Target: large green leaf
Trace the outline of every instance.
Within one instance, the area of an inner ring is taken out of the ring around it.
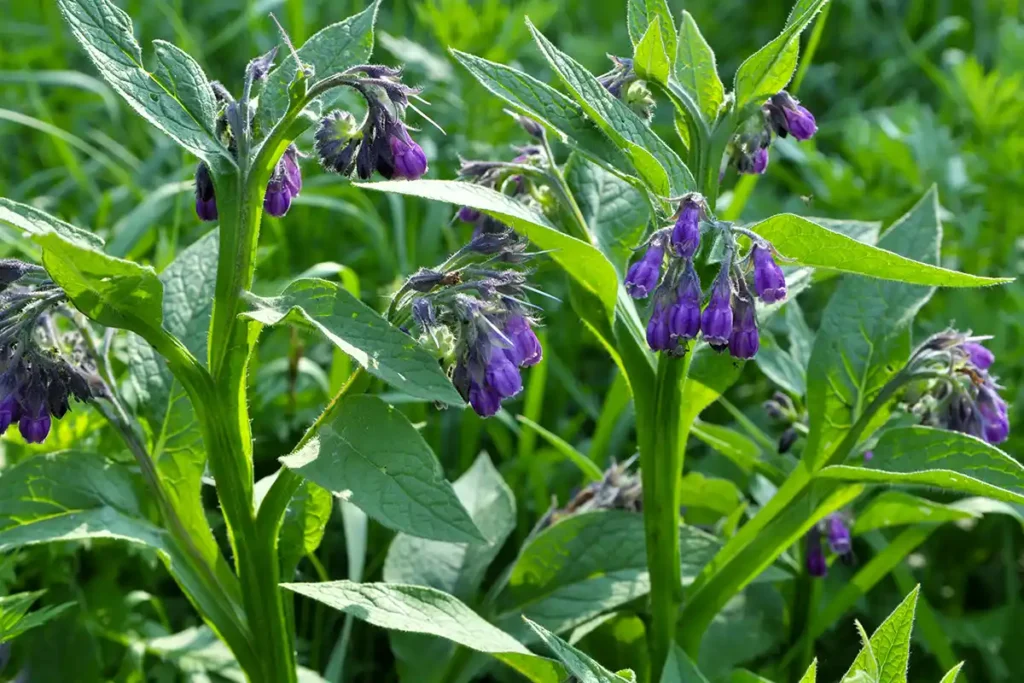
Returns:
[[[597,78],[576,61],[558,49],[532,25],[528,24],[540,49],[581,107],[616,144],[625,151],[639,174],[656,193],[665,196],[679,196],[696,188],[696,183],[690,171],[674,151],[649,128],[644,121],[623,102],[612,95],[598,82]]]
[[[915,588],[907,597],[872,634],[870,644],[866,644],[843,678],[844,682],[850,680],[860,671],[872,674],[870,659],[873,657],[877,662],[877,682],[882,683],[906,683],[912,627],[919,589]]]
[[[141,48],[134,38],[132,22],[129,15],[108,0],[59,0],[58,5],[74,36],[81,44],[103,77],[140,115],[195,155],[208,160],[218,156],[231,161],[230,155],[217,138],[215,119],[217,108],[212,88],[200,66],[186,53],[166,42],[154,41],[158,65],[154,71],[147,70],[143,64]]]
[[[925,523],[936,524],[951,521],[976,518],[980,515],[970,510],[960,509],[954,506],[946,505],[900,491],[886,491],[873,498],[865,508],[857,513],[852,533],[858,535],[877,529],[889,527]]]
[[[0,222],[13,226],[31,236],[45,234],[49,232],[56,232],[69,240],[87,247],[102,247],[104,241],[95,235],[58,219],[41,210],[29,205],[20,203],[6,198],[0,198]]]
[[[849,481],[894,485],[898,484],[945,488],[1013,503],[1024,503],[1024,466],[994,446],[972,436],[945,430],[919,426],[887,430],[874,448],[874,457],[862,467],[841,465],[824,468],[818,473],[819,477]]]
[[[611,139],[589,119],[578,104],[553,88],[531,76],[511,67],[486,60],[477,56],[452,49],[452,54],[483,86],[521,113],[532,118],[554,130],[571,146],[595,162],[615,169],[621,173],[633,172],[623,154]]]
[[[670,53],[666,49],[666,43],[670,40],[674,44],[674,29],[670,22],[668,26],[673,36],[664,35],[660,18],[655,17],[648,26],[641,39],[636,46],[633,63],[636,74],[642,79],[663,84],[667,84],[671,70]]]
[[[358,300],[344,288],[332,282],[310,278],[293,281],[280,296],[266,299],[250,295],[253,310],[243,315],[266,325],[276,325],[286,321],[313,327],[372,374],[412,397],[458,405],[464,403],[436,359],[426,352],[413,338],[389,324],[381,315]]]
[[[383,577],[386,582],[422,585],[439,589],[468,601],[472,600],[483,579],[486,570],[515,526],[515,497],[491,462],[487,454],[481,454],[470,469],[454,483],[453,489],[486,540],[463,543],[451,543],[414,537],[407,534],[398,534],[389,547],[383,570]]]
[[[436,180],[417,180],[413,181],[391,181],[356,184],[364,188],[424,198],[472,207],[484,212],[509,225],[540,248],[551,250],[551,258],[561,265],[572,278],[599,298],[604,305],[609,319],[613,315],[618,288],[618,280],[613,266],[595,247],[559,231],[541,214],[519,202],[491,189],[465,182]]]
[[[679,33],[679,41],[675,64],[676,78],[679,84],[691,97],[707,122],[714,122],[725,98],[724,86],[718,74],[715,54],[701,33],[691,14],[684,10]]]
[[[152,268],[141,266],[133,262],[116,258],[69,240],[55,231],[34,236],[34,240],[43,247],[43,264],[50,276],[65,292],[76,308],[93,320],[105,326],[138,331],[159,328],[162,320],[162,304],[163,286]]]
[[[308,39],[298,50],[298,56],[302,63],[313,68],[313,80],[318,81],[360,64],[365,64],[373,51],[374,41],[374,26],[380,1],[376,0],[363,11],[340,22],[325,27]],[[289,103],[288,87],[296,73],[297,67],[294,57],[281,55],[280,64],[267,76],[259,97],[259,108],[256,119],[258,128],[265,134],[287,111]]]
[[[814,344],[808,369],[809,434],[803,457],[813,469],[826,461],[867,407],[908,358],[911,345],[909,327],[916,314],[933,293],[931,288],[881,280],[846,277],[840,282],[826,308]],[[879,245],[887,250],[933,264],[938,262],[941,233],[936,192],[933,188],[880,240]],[[878,411],[865,434],[869,434],[888,417],[888,409]]]
[[[632,676],[628,678],[609,671],[587,655],[573,647],[545,628],[527,619],[526,623],[550,649],[579,683],[628,683],[636,679]]]
[[[533,654],[516,639],[490,624],[453,596],[431,588],[398,584],[368,583],[355,583],[348,580],[320,583],[284,583],[284,587],[379,627],[441,637],[473,650],[492,655],[536,683],[559,683],[564,680],[564,673],[556,663]]]
[[[1014,278],[996,278],[973,275],[947,269],[928,263],[923,263],[882,248],[875,247],[802,217],[791,214],[780,214],[749,227],[772,243],[782,256],[792,264],[869,276],[875,278],[920,285],[948,287],[979,287],[1011,282]]]
[[[349,396],[338,403],[312,440],[296,452],[280,459],[284,465],[357,506],[373,518],[388,527],[419,537],[460,543],[485,540],[447,481],[436,457],[422,437],[402,413],[373,396]]]

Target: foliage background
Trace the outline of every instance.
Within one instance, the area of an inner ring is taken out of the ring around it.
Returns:
[[[892,222],[933,185],[938,185],[945,215],[944,266],[980,274],[1021,276],[1024,266],[1024,17],[1021,0],[834,0],[799,93],[822,127],[813,144],[777,146],[768,175],[722,199],[728,215],[753,219],[781,211]],[[163,267],[204,232],[192,208],[192,159],[141,121],[98,78],[62,22],[55,3],[0,0],[0,195],[35,205],[106,236],[112,252]],[[420,83],[445,136],[425,124],[419,136],[431,161],[430,177],[453,178],[459,159],[504,156],[526,139],[500,105],[445,54],[448,46],[521,67],[547,81],[549,76],[524,27],[526,14],[560,46],[597,74],[605,69],[605,53],[626,53],[625,3],[618,0],[391,0],[380,11],[377,59],[406,63],[410,81]],[[77,607],[20,640],[39,680],[130,680],[131,660],[145,655],[131,644],[197,620],[153,556],[99,541],[87,552],[72,546],[48,546],[0,558],[0,593],[48,587],[45,603],[75,602]],[[311,268],[338,278],[378,309],[400,276],[437,261],[469,235],[444,205],[361,192],[333,177],[307,172],[307,189],[286,219],[266,219],[260,245],[259,289]],[[1022,538],[1020,522],[991,516],[972,526],[943,526],[908,562],[973,681],[1024,681],[1024,652],[1016,645],[1024,620],[1021,603]],[[138,37],[173,41],[197,57],[211,78],[237,85],[247,60],[278,42],[267,12],[274,11],[298,45],[318,28],[363,9],[351,0],[130,0],[119,4],[133,16]],[[629,416],[598,426],[603,404],[614,392],[614,367],[564,303],[546,303],[546,361],[527,378],[527,393],[511,412],[528,415],[599,461],[628,458],[635,449]],[[563,504],[579,481],[578,472],[534,434],[507,418],[484,423],[469,412],[436,415],[426,406],[407,407],[454,481],[482,448],[489,452],[516,496],[520,522],[502,557],[507,561],[554,496]],[[278,329],[263,342],[253,374],[257,472],[264,475],[316,414],[347,368],[317,340]],[[1002,288],[940,292],[918,317],[916,338],[952,323],[991,336],[1014,425],[1024,417],[1024,289],[1017,284]],[[790,7],[782,0],[688,0],[684,5],[695,17],[729,77],[744,57],[775,35]],[[849,620],[857,615],[871,630],[905,593],[888,578],[817,644],[824,681],[840,675],[859,647]],[[339,615],[300,601],[297,616],[305,661],[321,670],[342,628]],[[389,680],[391,652],[384,633],[356,623],[347,671],[350,680]],[[336,513],[320,550],[299,567],[306,580],[348,576],[344,527]],[[760,407],[774,388],[753,362],[727,398],[750,418],[777,436]],[[585,643],[609,666],[637,666],[627,623]],[[777,608],[742,624],[744,647],[770,655]],[[99,419],[84,409],[60,423],[58,447],[95,432]],[[740,476],[695,439],[687,466],[720,476]],[[370,524],[366,577],[379,576],[391,532]],[[827,283],[800,297],[812,328],[830,291]],[[941,672],[919,646],[910,665],[916,679],[937,680]],[[35,247],[0,227],[0,255],[32,254]],[[566,299],[561,275],[542,266],[538,277],[548,291]],[[15,463],[30,451],[8,435],[3,460]],[[719,405],[704,418],[727,425],[735,418]],[[836,590],[851,570],[832,572],[825,590]],[[1019,455],[1024,439],[1017,430],[1004,448]],[[174,669],[155,663],[158,680],[174,680]],[[664,110],[654,123],[669,132],[671,120]]]

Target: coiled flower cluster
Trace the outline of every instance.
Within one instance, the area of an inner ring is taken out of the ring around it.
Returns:
[[[730,157],[733,164],[741,174],[762,174],[766,171],[769,161],[769,149],[774,136],[785,138],[791,135],[795,140],[804,141],[810,139],[817,131],[816,121],[812,113],[804,107],[786,91],[781,91],[767,100],[760,109],[758,116],[750,118],[744,125],[744,129],[732,139],[730,146]]]
[[[625,281],[626,291],[635,299],[653,298],[652,311],[647,328],[647,342],[651,349],[677,355],[685,352],[685,343],[701,335],[716,352],[727,348],[732,356],[741,359],[753,358],[760,348],[754,296],[769,304],[783,301],[787,294],[785,275],[774,259],[772,245],[758,235],[724,223],[705,223],[720,232],[727,245],[721,267],[711,286],[707,305],[702,309],[704,294],[693,262],[701,244],[701,223],[707,212],[703,200],[697,193],[682,198],[672,227],[656,231],[647,242],[643,257],[629,268]],[[753,246],[745,256],[738,258],[734,232],[751,238]],[[753,281],[748,283],[746,275],[751,271]]]
[[[533,328],[538,322],[535,308],[528,300],[527,274],[519,266],[531,256],[525,252],[527,242],[509,229],[499,232],[480,233],[437,269],[422,269],[409,278],[393,300],[389,314],[393,322],[403,325],[444,364],[455,387],[479,415],[488,417],[497,413],[503,401],[517,395],[523,388],[521,369],[535,365],[542,360],[542,348]]]
[[[638,78],[634,70],[633,59],[608,55],[613,64],[612,69],[598,78],[599,83],[612,95],[626,104],[637,114],[648,121],[653,118],[656,103],[645,82]]]

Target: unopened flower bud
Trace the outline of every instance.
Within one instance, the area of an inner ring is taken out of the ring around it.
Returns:
[[[798,440],[799,434],[794,427],[788,427],[782,434],[779,439],[777,447],[780,454],[784,454],[788,452],[796,442]]]
[[[641,260],[629,268],[625,280],[625,287],[630,296],[636,299],[646,298],[657,286],[661,276],[661,269],[664,258],[664,249],[658,242],[651,242]]]
[[[472,223],[479,219],[481,213],[476,209],[468,206],[464,206],[459,209],[457,216],[458,220],[468,223]]]
[[[670,322],[671,308],[660,301],[655,303],[654,309],[646,329],[646,337],[649,347],[655,351],[667,351],[672,349],[675,345],[672,339]]]
[[[518,116],[517,121],[524,131],[532,137],[539,140],[543,139],[545,135],[545,131],[542,125],[533,119],[525,116]]]
[[[393,161],[394,171],[397,177],[413,180],[418,179],[426,173],[428,165],[425,153],[419,145],[409,136],[407,128],[400,121],[391,130],[388,140]]]
[[[410,276],[407,282],[408,286],[412,289],[419,292],[426,293],[430,291],[444,280],[445,274],[435,270],[426,268],[420,268],[417,272]]]
[[[723,347],[728,344],[733,330],[733,312],[731,307],[732,289],[728,274],[728,264],[725,264],[714,282],[708,304],[702,315],[701,322],[701,330],[706,341],[713,346]]]
[[[756,311],[752,301],[742,298],[736,298],[735,302],[733,327],[729,339],[729,351],[732,356],[739,359],[750,359],[755,356],[759,348],[759,335],[756,317]]]
[[[201,221],[214,221],[218,219],[218,214],[213,181],[209,168],[205,162],[200,162],[196,170],[195,179],[196,212]]]
[[[784,138],[791,134],[796,139],[801,141],[810,139],[818,131],[814,115],[784,90],[779,93],[773,95],[765,105],[769,121],[775,133]]]
[[[754,281],[755,291],[760,299],[766,303],[774,303],[785,300],[787,293],[784,273],[775,261],[769,248],[760,244],[754,244],[751,255],[754,265]]]
[[[691,259],[699,248],[700,242],[700,229],[699,225],[701,213],[701,205],[691,197],[687,197],[681,202],[679,212],[671,234],[671,242],[673,250],[677,256],[686,259]]]
[[[694,268],[692,261],[688,261],[677,289],[677,298],[670,311],[669,327],[673,337],[684,339],[693,339],[699,334],[701,322],[701,302],[703,297],[699,277]]]
[[[837,513],[834,513],[825,518],[825,531],[827,540],[832,552],[838,555],[846,555],[852,550],[852,540],[850,531],[841,515]]]
[[[820,533],[817,528],[813,528],[807,535],[806,562],[806,567],[809,575],[816,578],[820,578],[827,575],[828,567],[827,562],[822,545]]]

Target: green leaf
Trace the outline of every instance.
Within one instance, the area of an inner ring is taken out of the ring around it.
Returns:
[[[708,477],[699,472],[691,471],[682,477],[680,488],[682,506],[689,508],[703,508],[717,513],[723,516],[730,514],[741,503],[742,495],[736,485],[728,479]]]
[[[48,605],[30,613],[28,611],[34,602],[46,592],[44,589],[37,591],[12,594],[0,597],[0,644],[13,640],[22,634],[51,620],[76,605],[76,601],[56,605]]]
[[[725,98],[724,86],[718,74],[715,55],[703,36],[691,14],[684,10],[683,17],[679,32],[679,41],[675,64],[676,78],[679,84],[692,98],[707,122],[714,122]]]
[[[580,471],[588,481],[593,482],[600,481],[604,475],[603,471],[590,459],[578,451],[570,444],[563,439],[522,414],[516,418],[524,425],[538,434],[560,454],[573,463]]]
[[[186,53],[163,41],[154,41],[159,64],[155,71],[149,72],[143,64],[141,48],[133,36],[133,26],[129,16],[108,0],[59,0],[58,5],[74,36],[79,41],[102,76],[130,105],[140,115],[198,157],[211,161],[219,156],[233,163],[233,159],[217,138],[215,119],[217,108],[212,89],[201,67]]]
[[[790,353],[780,347],[774,336],[762,330],[760,346],[755,361],[762,372],[775,384],[786,391],[802,397],[806,391],[806,379],[804,369]]]
[[[696,188],[696,183],[690,171],[674,151],[649,128],[644,121],[623,102],[609,93],[590,72],[570,57],[559,50],[528,21],[528,25],[542,52],[583,110],[630,158],[638,173],[657,194],[664,196],[679,196]]]
[[[453,487],[459,499],[486,540],[466,543],[452,543],[418,538],[405,534],[398,534],[389,547],[383,570],[383,578],[386,582],[429,586],[471,602],[483,579],[486,571],[515,527],[515,497],[486,454],[480,454],[470,469],[455,482]]]
[[[650,25],[657,21],[660,25],[666,51],[668,55],[674,55],[676,51],[677,37],[675,33],[672,12],[666,0],[629,0],[627,6],[627,26],[631,41],[634,47],[642,42],[642,37],[648,32]]]
[[[869,662],[872,654],[877,661],[877,674],[879,683],[906,683],[912,627],[919,588],[915,588],[911,593],[889,616],[871,636],[870,643],[866,644],[844,677],[844,681],[848,680],[858,672],[863,671],[870,675]]]
[[[705,344],[699,346],[693,351],[694,355],[689,372],[683,387],[682,403],[684,424],[693,422],[704,410],[715,402],[733,384],[738,380],[744,363],[738,363],[727,354],[716,353]]]
[[[297,51],[302,64],[313,67],[313,83],[360,64],[365,64],[372,53],[374,45],[374,26],[380,0],[375,0],[365,10],[342,21],[325,27],[308,39]],[[279,65],[268,74],[259,97],[259,107],[256,118],[257,128],[266,134],[289,108],[289,86],[295,76],[297,69],[295,59],[282,50],[278,55]]]
[[[705,444],[730,460],[742,470],[748,474],[758,468],[761,452],[757,444],[745,435],[729,428],[711,423],[696,420],[691,427],[691,434]]]
[[[162,319],[162,303],[163,286],[152,268],[141,266],[133,262],[116,258],[69,240],[55,231],[34,236],[35,241],[43,247],[43,264],[50,276],[65,292],[73,304],[88,317],[104,326],[138,331],[160,327]]]
[[[293,454],[280,458],[284,465],[357,506],[374,519],[388,527],[419,537],[452,542],[469,542],[485,540],[445,479],[439,462],[425,441],[402,413],[373,396],[349,396],[339,403],[313,439]]]
[[[817,660],[814,659],[803,676],[798,683],[816,683],[817,664]]]
[[[487,622],[454,597],[443,592],[428,587],[375,583],[354,583],[347,580],[321,583],[284,583],[283,587],[382,628],[438,636],[478,652],[490,654],[537,683],[559,683],[564,680],[564,673],[556,663],[533,654],[516,639]]]
[[[874,247],[796,215],[779,214],[749,228],[772,243],[786,261],[798,265],[863,275],[881,279],[920,285],[948,287],[982,287],[1011,282],[1013,278],[996,278],[972,275],[913,260],[879,247]],[[930,192],[923,201],[937,201],[937,196]],[[927,206],[920,205],[914,210],[928,210]]]
[[[899,491],[886,491],[873,498],[865,508],[857,513],[852,532],[856,536],[876,529],[922,523],[936,524],[958,520],[976,518],[980,515],[970,511],[939,503]]]
[[[908,358],[911,345],[909,327],[914,317],[934,291],[929,288],[879,280],[846,277],[840,282],[826,307],[814,344],[808,369],[809,434],[803,457],[814,470],[827,460],[865,409]],[[938,262],[941,237],[937,196],[933,188],[923,199],[892,227],[879,242],[880,246],[898,254],[934,264]],[[888,409],[880,409],[864,434],[869,434],[887,419]]]
[[[435,180],[417,180],[413,181],[390,181],[371,183],[356,183],[362,188],[418,197],[476,208],[509,225],[541,249],[551,250],[551,258],[561,265],[568,275],[601,300],[610,320],[614,312],[618,288],[618,280],[612,264],[593,246],[559,231],[543,215],[497,191],[467,182]]]
[[[614,266],[621,280],[625,275],[628,263],[633,255],[633,249],[642,241],[650,215],[650,211],[643,195],[630,184],[580,155],[572,154],[567,162],[564,172],[569,189],[577,203],[591,235],[595,238],[599,249]]]
[[[633,172],[623,154],[611,139],[589,119],[578,104],[555,89],[527,74],[508,66],[489,61],[479,57],[452,49],[451,53],[483,86],[521,113],[534,119],[558,133],[566,143],[596,163],[612,168],[622,173]]]
[[[707,678],[700,672],[695,664],[678,644],[674,644],[665,663],[659,683],[708,683]]]
[[[960,433],[927,427],[919,426],[887,430],[874,448],[874,457],[862,467],[840,465],[824,468],[818,473],[819,477],[848,481],[938,487],[992,498],[1013,503],[1024,503],[1024,466],[997,448],[980,439]]]
[[[654,17],[636,47],[634,55],[634,69],[640,78],[663,84],[667,84],[670,74],[671,66],[661,27],[661,23],[659,17]]]
[[[741,110],[749,104],[759,104],[768,97],[784,89],[791,79],[796,69],[799,52],[799,36],[828,0],[803,0],[798,5],[782,33],[742,63],[737,71],[734,86],[737,110]]]
[[[636,680],[629,671],[627,677],[621,676],[606,669],[582,652],[578,650],[538,624],[526,619],[527,624],[551,650],[554,655],[563,663],[568,671],[581,683],[625,683]]]
[[[0,222],[10,225],[32,236],[55,232],[69,240],[85,247],[103,247],[103,241],[100,237],[58,219],[35,207],[5,198],[0,198]]]
[[[243,315],[266,325],[275,325],[286,322],[312,326],[373,375],[412,397],[462,406],[463,401],[434,357],[429,354],[411,337],[391,325],[375,311],[361,302],[341,286],[329,281],[309,278],[293,281],[280,296],[266,299],[249,295],[253,310]]]
[[[960,672],[964,665],[964,662],[961,662],[944,675],[940,682],[941,683],[955,683],[958,677]]]
[[[295,576],[297,566],[303,557],[316,551],[320,544],[332,511],[334,498],[329,491],[310,481],[305,481],[293,495],[286,510],[279,534],[279,551],[282,577],[291,578]],[[254,494],[257,509],[270,487],[280,474],[280,470],[256,482]]]

